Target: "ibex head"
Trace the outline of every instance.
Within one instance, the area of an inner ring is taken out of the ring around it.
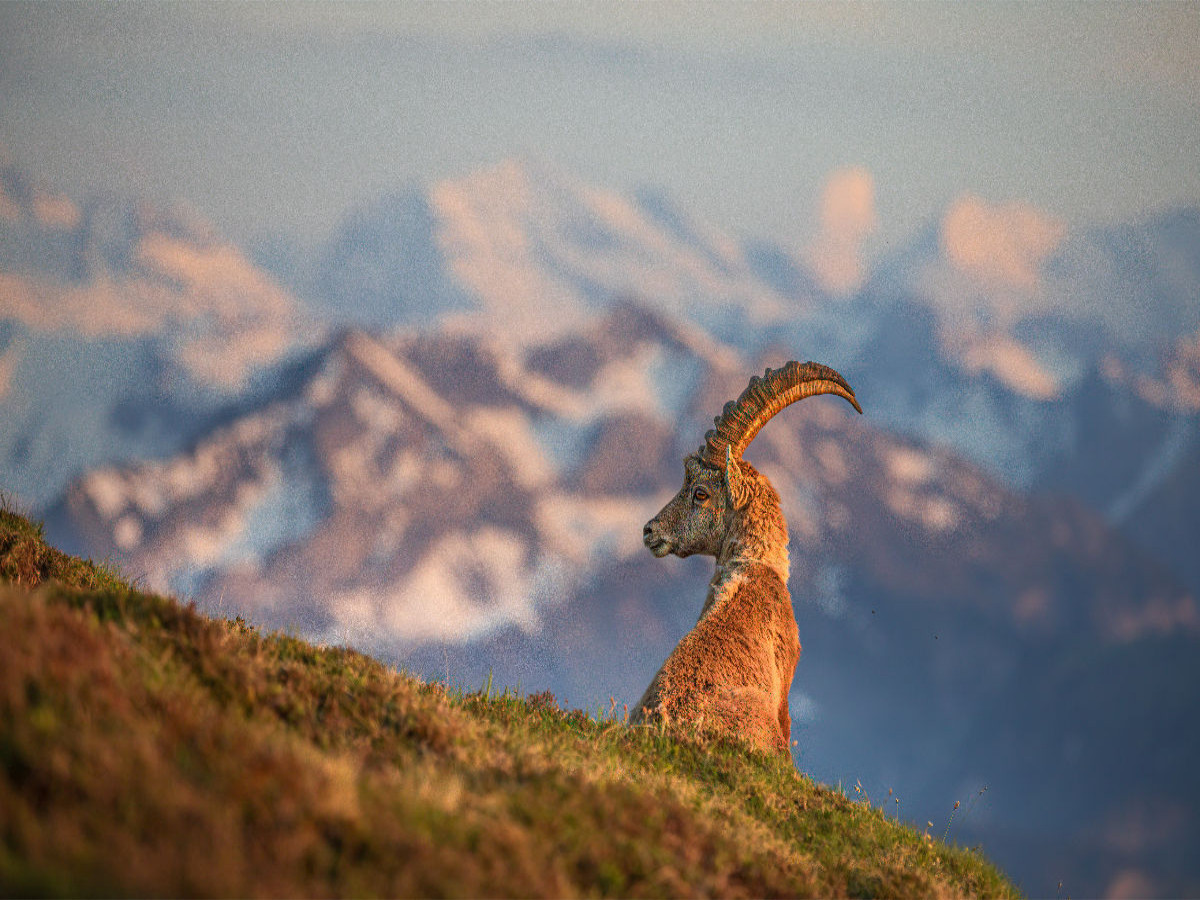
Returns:
[[[741,455],[768,420],[791,403],[816,394],[838,394],[862,412],[851,387],[836,370],[813,362],[801,363],[793,361],[777,370],[767,369],[763,377],[755,376],[737,400],[727,403],[697,452],[684,458],[685,480],[679,493],[643,528],[644,543],[657,558],[673,553],[683,558],[697,553],[719,557],[726,551],[732,534],[746,531],[740,525],[745,512],[756,498],[778,509],[778,497],[768,483]],[[778,527],[782,532],[786,551],[786,530],[780,517]]]

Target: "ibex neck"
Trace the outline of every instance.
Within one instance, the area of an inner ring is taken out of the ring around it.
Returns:
[[[701,614],[701,619],[728,597],[732,595],[745,578],[748,571],[755,565],[763,565],[773,569],[786,586],[789,577],[788,534],[780,519],[773,527],[754,533],[729,536],[717,556],[715,570]]]
[[[786,585],[790,572],[787,533],[784,529],[782,534],[769,536],[775,539],[760,539],[767,536],[754,535],[739,539],[729,539],[717,557],[716,567],[718,578],[722,570],[742,571],[756,564],[764,565],[774,570]]]

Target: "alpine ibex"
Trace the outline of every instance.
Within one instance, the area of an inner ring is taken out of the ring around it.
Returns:
[[[674,648],[631,714],[631,723],[666,722],[731,734],[765,750],[789,754],[790,726],[788,695],[800,651],[797,626],[786,584],[789,576],[788,535],[777,492],[741,455],[768,420],[794,401],[818,394],[838,394],[862,412],[852,389],[840,374],[825,365],[794,362],[754,378],[738,399],[727,403],[697,452],[684,458],[685,478],[680,492],[644,527],[644,543],[655,556],[704,554],[716,557],[716,567],[698,623]]]

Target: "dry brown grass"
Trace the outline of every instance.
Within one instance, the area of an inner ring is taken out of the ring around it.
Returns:
[[[201,616],[172,600],[132,590],[111,572],[46,548],[37,527],[7,511],[0,516],[0,895],[392,896],[912,896],[1013,895],[1013,887],[975,854],[923,841],[920,834],[797,773],[788,765],[733,744],[658,733],[559,709],[550,697],[463,693],[397,673],[364,656]]]

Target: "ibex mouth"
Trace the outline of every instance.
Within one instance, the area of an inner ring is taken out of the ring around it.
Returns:
[[[657,536],[647,535],[644,540],[647,547],[655,557],[661,558],[667,555],[671,552],[671,542]]]

